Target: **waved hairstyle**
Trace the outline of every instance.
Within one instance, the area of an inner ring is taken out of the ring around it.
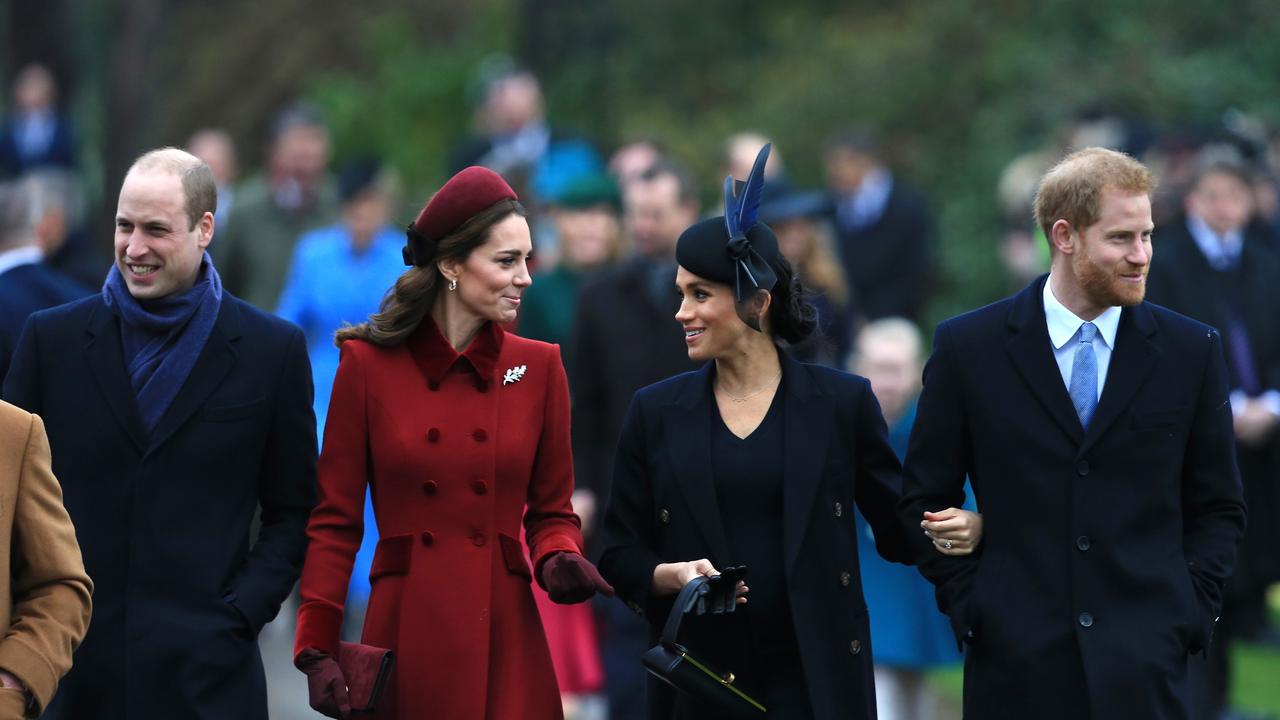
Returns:
[[[344,326],[335,332],[335,344],[339,346],[349,339],[359,339],[381,346],[393,346],[404,342],[415,330],[432,309],[444,280],[438,268],[438,261],[446,259],[465,261],[473,250],[486,242],[494,226],[511,216],[528,217],[525,209],[517,200],[503,199],[473,216],[437,242],[435,256],[427,266],[410,268],[403,273],[384,297],[378,311],[361,324]]]
[[[1098,222],[1100,214],[1101,196],[1108,189],[1127,193],[1151,195],[1155,187],[1154,177],[1143,164],[1123,153],[1098,147],[1091,147],[1072,153],[1056,165],[1044,176],[1034,200],[1034,215],[1053,251],[1052,228],[1058,219],[1067,220],[1076,231],[1082,231]]]

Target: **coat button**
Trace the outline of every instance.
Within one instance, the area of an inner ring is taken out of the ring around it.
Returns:
[[[436,428],[430,428],[427,433],[427,438],[428,442],[435,443],[439,441],[440,435],[440,431]]]
[[[840,578],[840,583],[842,587],[849,587],[851,583],[851,574],[847,571],[841,573]]]
[[[425,494],[433,496],[438,492],[438,483],[432,479],[423,483],[422,487]]]
[[[1082,627],[1087,628],[1091,627],[1094,623],[1094,618],[1089,612],[1084,612],[1079,614],[1078,621]]]
[[[471,538],[472,543],[477,547],[483,547],[486,542],[486,536],[480,532],[476,532]]]
[[[425,531],[421,533],[421,541],[424,546],[429,546],[433,545],[434,541],[434,534],[429,531]]]
[[[485,442],[487,439],[487,432],[483,429],[477,429],[472,433],[473,439],[477,442]]]
[[[439,382],[434,380],[428,381],[429,390],[434,391],[438,391],[440,386]]]
[[[471,488],[476,495],[483,495],[487,493],[488,487],[487,483],[483,480],[476,479],[472,481]]]
[[[860,640],[855,639],[850,642],[849,648],[849,652],[854,655],[858,655],[861,651],[862,647]]]
[[[843,507],[841,502],[836,502],[834,506],[834,516],[838,518],[842,517],[843,511]]]
[[[1088,461],[1081,460],[1077,465],[1076,468],[1078,475],[1083,476],[1087,476],[1090,471],[1090,466]]]
[[[659,517],[660,521],[664,524],[670,524],[671,516],[669,509],[665,508],[661,508],[659,513]]]
[[[1081,551],[1088,551],[1092,545],[1089,537],[1083,535],[1078,537],[1076,543],[1077,548]]]
[[[476,388],[478,392],[483,393],[487,393],[489,385],[488,381],[482,379],[476,381]]]

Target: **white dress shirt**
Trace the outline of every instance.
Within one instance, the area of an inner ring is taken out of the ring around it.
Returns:
[[[1080,328],[1086,321],[1075,315],[1057,299],[1052,290],[1052,275],[1045,282],[1043,297],[1048,333],[1057,363],[1065,386],[1069,389],[1075,354],[1079,340]],[[1093,343],[1098,374],[1097,389],[1099,400],[1102,394],[1116,340],[1121,313],[1120,306],[1111,306],[1091,321],[1097,328],[1098,332]]]

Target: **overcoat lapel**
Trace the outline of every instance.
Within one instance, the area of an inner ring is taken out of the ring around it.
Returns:
[[[800,550],[813,510],[816,494],[821,481],[830,437],[836,422],[834,407],[829,398],[818,393],[810,381],[808,368],[781,352],[784,374],[783,390],[785,397],[783,464],[783,555],[788,577],[794,572]],[[844,432],[851,432],[853,428],[839,428]],[[854,462],[859,462],[855,453]]]
[[[1014,298],[1008,319],[1013,335],[1006,344],[1006,349],[1015,367],[1031,391],[1052,418],[1071,438],[1078,446],[1083,440],[1084,432],[1062,378],[1061,372],[1056,362],[1049,337],[1041,296],[1047,275],[1027,287]],[[992,397],[991,402],[1001,402],[999,398]]]
[[[668,429],[670,440],[670,458],[679,486],[693,513],[693,520],[711,552],[713,564],[725,564],[731,556],[716,496],[711,456],[712,408],[711,380],[713,364],[709,363],[688,378],[677,402],[669,407],[671,423]]]
[[[1104,382],[1102,395],[1079,452],[1083,455],[1101,438],[1128,406],[1132,399],[1142,386],[1160,354],[1159,348],[1153,340],[1157,329],[1155,321],[1147,305],[1143,303],[1123,310],[1107,375]]]
[[[161,417],[153,432],[150,445],[151,450],[157,449],[201,407],[235,365],[236,359],[233,343],[240,338],[239,312],[233,303],[223,299],[214,328],[190,373],[167,410]]]
[[[147,445],[146,435],[128,374],[124,364],[124,353],[119,325],[115,315],[103,304],[99,304],[92,312],[87,330],[88,339],[85,354],[90,373],[112,412],[139,454],[145,453]]]

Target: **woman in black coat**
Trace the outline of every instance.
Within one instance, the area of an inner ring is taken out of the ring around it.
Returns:
[[[740,195],[725,198],[729,219],[716,218],[693,225],[678,240],[676,286],[683,300],[676,318],[683,326],[690,358],[709,362],[700,370],[679,375],[638,391],[624,421],[615,466],[612,497],[603,526],[604,550],[598,567],[624,601],[649,620],[655,641],[677,593],[690,580],[738,564],[749,568],[737,613],[688,618],[679,641],[719,673],[733,673],[735,685],[769,708],[768,718],[841,720],[876,717],[868,620],[861,590],[853,506],[855,502],[874,529],[878,552],[888,560],[911,564],[912,554],[895,514],[901,474],[878,405],[865,379],[824,367],[799,363],[780,351],[776,341],[797,342],[813,329],[812,311],[802,299],[801,289],[768,226],[753,223],[751,178]],[[925,519],[941,553],[968,554],[980,539],[980,517],[951,508]],[[653,718],[715,717],[715,713],[651,678],[650,711]]]

